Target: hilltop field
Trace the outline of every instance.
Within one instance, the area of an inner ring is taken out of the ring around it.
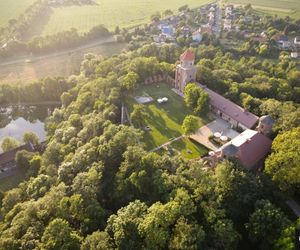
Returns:
[[[282,17],[287,16],[298,19],[300,18],[300,4],[299,0],[275,0],[277,1],[271,0],[225,0],[224,3],[229,3],[241,5],[245,5],[250,3],[254,9],[255,9],[262,14],[266,14],[282,16]]]
[[[6,25],[9,20],[18,18],[30,5],[36,1],[37,0],[0,0],[0,28]]]
[[[125,27],[129,27],[142,24],[148,22],[151,15],[157,12],[161,12],[167,9],[171,9],[173,11],[177,11],[180,6],[187,4],[191,9],[208,3],[213,2],[213,0],[185,0],[187,1],[175,0],[162,1],[158,0],[133,0],[129,1],[119,0],[95,0],[93,5],[80,5],[57,7],[50,7],[42,20],[32,26],[32,32],[31,36],[38,35],[44,36],[75,28],[81,33],[87,32],[94,26],[102,24],[111,30],[113,30],[116,26]],[[0,7],[1,11],[0,22],[0,27],[6,24],[9,19],[18,17],[34,0],[22,0],[10,1],[0,0]]]

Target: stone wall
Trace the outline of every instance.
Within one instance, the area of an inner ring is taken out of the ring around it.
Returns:
[[[147,85],[149,84],[153,84],[161,82],[166,82],[166,83],[171,85],[173,88],[175,85],[175,80],[167,74],[160,74],[156,75],[149,77],[145,80],[143,84]]]

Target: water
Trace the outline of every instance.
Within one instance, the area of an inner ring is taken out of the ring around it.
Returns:
[[[45,120],[57,106],[48,106],[45,105],[41,106],[26,106],[16,107],[0,108],[0,146],[2,141],[5,137],[12,137],[20,141],[22,141],[23,134],[26,132],[34,132],[39,137],[40,141],[44,141],[46,136],[44,125]]]

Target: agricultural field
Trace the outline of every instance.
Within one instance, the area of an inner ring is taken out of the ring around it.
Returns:
[[[158,11],[161,12],[167,9],[175,11],[181,6],[187,3],[191,9],[214,1],[212,0],[188,0],[184,1],[178,0],[170,0],[166,1],[154,0],[133,0],[129,1],[119,0],[94,0],[95,4],[93,5],[72,6],[64,7],[52,7],[49,15],[45,16],[45,20],[40,20],[44,25],[44,27],[39,35],[50,35],[62,31],[68,30],[72,28],[76,28],[81,33],[87,32],[93,27],[97,25],[102,24],[113,31],[116,26],[125,27],[129,27],[149,22],[150,16]],[[39,27],[37,30],[41,30]]]
[[[277,1],[271,0],[225,0],[224,3],[229,3],[243,5],[250,3],[254,9],[256,9],[259,13],[264,14],[283,16],[289,16],[293,18],[299,19],[300,17],[300,1],[298,0],[275,0]]]
[[[0,0],[0,28],[6,26],[7,22],[11,19],[15,19],[19,17],[30,5],[36,1],[37,0]]]
[[[146,119],[146,123],[152,131],[145,131],[143,142],[146,144],[146,149],[149,150],[153,149],[183,134],[182,123],[186,115],[191,114],[191,111],[186,107],[182,98],[172,91],[170,86],[163,83],[145,86],[141,86],[134,94],[134,96],[150,96],[155,100],[159,98],[165,97],[169,98],[167,103],[159,104],[155,101],[145,105],[146,113],[150,116]],[[171,147],[182,155],[187,158],[195,158],[208,153],[205,147],[197,143],[192,142],[187,137],[171,143]],[[133,105],[137,103],[132,96],[127,103],[130,113],[133,109]],[[199,118],[199,127],[200,127],[208,122],[208,117]]]
[[[122,49],[126,47],[126,43],[107,43],[96,46],[91,48],[75,51],[71,53],[65,53],[61,55],[54,56],[42,58],[31,60],[25,60],[20,63],[15,63],[8,65],[0,65],[0,83],[25,83],[30,82],[49,76],[53,77],[56,76],[67,76],[80,73],[79,72],[81,60],[82,61],[85,53],[93,53],[98,55],[109,56],[120,53]]]

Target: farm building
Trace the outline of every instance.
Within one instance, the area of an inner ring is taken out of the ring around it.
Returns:
[[[197,85],[201,88],[209,95],[210,99],[211,110],[215,113],[219,115],[220,117],[228,122],[233,126],[231,127],[239,127],[243,129],[250,129],[254,127],[257,123],[259,118],[255,115],[236,104],[225,98],[219,94],[211,90],[205,86],[200,84]]]
[[[263,134],[258,131],[247,129],[239,135],[229,142],[224,145],[218,150],[215,152],[217,157],[224,158],[235,158],[245,167],[249,170],[256,171],[259,166],[261,162],[271,150],[272,140]]]

